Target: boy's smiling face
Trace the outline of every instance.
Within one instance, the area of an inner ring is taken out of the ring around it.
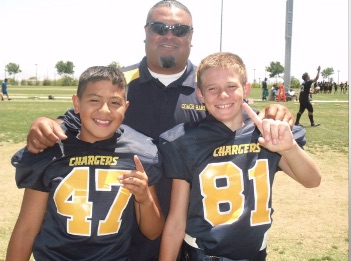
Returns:
[[[233,130],[242,127],[242,112],[241,107],[243,100],[246,96],[245,87],[242,86],[239,75],[231,70],[220,68],[210,68],[203,72],[201,77],[202,83],[201,90],[197,87],[197,94],[199,98],[205,105],[208,112],[217,119]]]
[[[80,114],[81,122],[81,128],[80,139],[84,141],[92,143],[98,141],[107,139],[112,137],[123,121],[127,109],[129,105],[125,98],[125,90],[122,90],[118,85],[113,85],[111,81],[105,80],[94,82],[89,82],[81,98],[75,95],[72,98],[74,106],[75,112]]]

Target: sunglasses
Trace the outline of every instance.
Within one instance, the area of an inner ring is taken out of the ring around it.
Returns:
[[[193,27],[186,25],[177,24],[175,25],[167,25],[161,22],[150,22],[145,25],[145,27],[150,26],[151,30],[155,33],[159,35],[166,35],[170,29],[172,33],[172,34],[177,37],[182,37],[189,33],[189,32],[193,30]]]

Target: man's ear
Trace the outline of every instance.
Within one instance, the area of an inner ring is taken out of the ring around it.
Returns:
[[[242,98],[247,99],[250,93],[252,87],[251,83],[247,83],[245,87],[244,85],[244,97]]]
[[[204,98],[201,91],[199,87],[196,87],[196,92],[197,96],[200,101],[200,102],[205,103],[204,100]]]
[[[77,114],[79,113],[80,109],[79,97],[77,95],[73,95],[72,98],[74,108],[74,112]]]
[[[125,110],[126,112],[128,108],[130,103],[128,102],[130,101],[126,101],[125,106]]]

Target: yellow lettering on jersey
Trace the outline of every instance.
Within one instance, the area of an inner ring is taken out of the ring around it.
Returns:
[[[116,233],[118,233],[121,225],[122,219],[121,219],[124,209],[125,209],[132,194],[129,190],[122,187],[121,186],[116,196],[115,200],[111,206],[109,211],[105,219],[99,221],[98,235],[106,235]],[[111,191],[113,186],[120,186],[119,176],[123,175],[125,171],[113,170],[99,170],[97,178],[98,178],[96,185],[96,191]]]
[[[206,109],[205,105],[200,105],[196,104],[195,106],[195,110],[198,110],[205,111]]]
[[[96,165],[94,164],[95,158],[94,156],[87,156],[88,158],[88,163],[86,164],[91,165]]]
[[[260,147],[258,143],[250,143],[250,152],[255,152],[256,153],[260,152]]]
[[[80,160],[79,165],[86,165],[87,161],[87,158],[86,157],[82,157],[80,158],[81,162]]]
[[[258,143],[252,143],[248,144],[232,145],[227,146],[223,146],[216,148],[213,152],[213,156],[216,157],[220,157],[224,156],[241,154],[254,153],[259,153],[260,151],[260,147]]]
[[[269,206],[270,193],[271,193],[269,177],[268,161],[266,159],[262,159],[257,161],[255,166],[249,170],[249,177],[251,181],[252,179],[254,183],[255,195],[256,199],[255,204],[255,209],[251,213],[251,225],[254,226],[264,224],[271,224],[271,208],[267,207]]]
[[[88,167],[76,167],[61,181],[54,194],[53,199],[57,208],[57,213],[63,216],[67,217],[66,229],[69,234],[84,236],[92,236],[92,227],[91,222],[93,210],[93,202],[89,201],[89,182],[90,176]],[[120,187],[106,215],[105,219],[99,221],[99,225],[97,235],[100,236],[118,233],[122,222],[121,218],[124,210],[125,210],[132,195],[130,191],[122,187],[118,178],[129,170],[121,170],[111,169],[107,170],[103,169],[96,169],[95,174],[95,187],[96,191],[111,191],[113,186]]]
[[[181,104],[181,108],[185,110],[206,110],[206,109],[204,105],[196,104]]]
[[[224,156],[225,155],[230,155],[231,153],[231,146],[225,146]]]
[[[232,162],[209,163],[199,175],[201,194],[203,197],[202,201],[204,214],[204,219],[213,226],[217,226],[223,224],[230,224],[238,220],[243,213],[246,201],[243,193],[244,189],[244,173],[239,167]],[[252,208],[250,222],[251,226],[254,226],[271,223],[271,209],[269,206],[271,192],[268,161],[266,158],[262,160],[257,160],[255,165],[248,171],[249,179],[253,181],[253,191],[251,191],[254,203],[254,207],[248,206]],[[216,184],[218,179],[227,181],[221,185]],[[227,205],[227,208],[220,208],[221,204]]]
[[[62,215],[67,217],[67,232],[74,235],[89,236],[91,235],[91,227],[92,207],[92,202],[88,201],[89,189],[89,168],[82,167],[73,169],[62,181],[57,188],[54,194],[53,198],[57,208],[57,212]]]
[[[116,166],[117,164],[118,157],[116,156],[84,156],[80,157],[74,157],[70,158],[69,162],[69,166],[87,166],[91,165],[102,166]]]
[[[230,224],[236,221],[242,214],[244,207],[243,184],[242,171],[235,165],[231,162],[224,162],[226,163],[209,164],[201,173],[199,177],[200,179],[200,185],[203,198],[204,218],[213,226],[224,224]],[[227,181],[227,186],[223,187],[216,187],[216,181],[219,178],[225,178]],[[228,203],[229,209],[224,212],[220,210],[219,204]]]
[[[195,104],[183,104],[181,105],[182,109],[191,110],[193,110],[195,106],[193,105]]]

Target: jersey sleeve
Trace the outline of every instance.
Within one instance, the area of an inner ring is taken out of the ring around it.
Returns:
[[[161,176],[161,171],[160,167],[158,154],[154,155],[148,155],[142,154],[138,156],[141,162],[148,177],[148,185],[150,186],[156,184],[160,180]]]
[[[159,139],[158,147],[160,154],[160,161],[163,168],[164,173],[165,177],[175,179],[182,179],[187,181],[191,183],[192,176],[190,174],[181,154],[180,150],[178,148],[176,140],[184,133],[184,126],[185,125],[181,124],[166,132],[162,134]]]
[[[160,139],[160,143],[159,147],[160,153],[160,161],[162,165],[165,177],[168,178],[176,179],[180,179],[188,181],[190,184],[191,180],[191,177],[188,173],[188,171],[183,161],[181,160],[182,158],[178,151],[173,145],[171,142],[163,141],[165,140]]]
[[[158,183],[161,177],[161,171],[160,167],[158,150],[156,145],[151,138],[143,134],[124,124],[120,126],[124,133],[123,136],[129,142],[121,146],[126,150],[131,151],[136,154],[141,162],[146,173],[148,177],[148,182],[149,186]]]
[[[299,146],[303,149],[306,144],[306,131],[303,127],[294,125],[292,129],[293,137]]]
[[[44,185],[44,180],[45,170],[50,163],[55,159],[54,152],[58,146],[53,146],[55,147],[45,150],[38,154],[34,154],[28,151],[26,147],[22,149],[15,153],[11,159],[12,165],[16,168],[15,177],[16,183],[19,188],[28,188],[41,191],[48,192],[49,188]]]
[[[72,108],[66,112],[63,116],[60,116],[57,118],[63,120],[66,127],[71,130],[79,131],[81,128],[81,124],[80,115],[75,113],[73,108]]]

